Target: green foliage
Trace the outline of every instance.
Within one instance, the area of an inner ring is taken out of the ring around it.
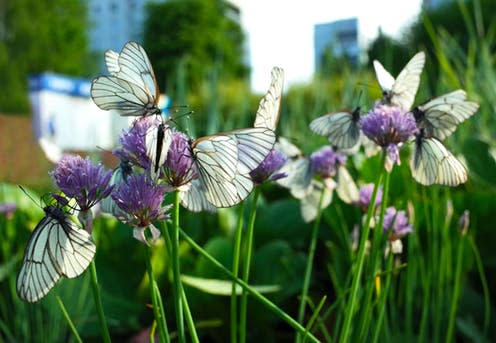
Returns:
[[[187,82],[187,88],[194,92],[200,90],[201,81],[207,79],[242,78],[247,76],[247,68],[243,63],[243,49],[244,35],[238,22],[230,17],[234,11],[225,1],[219,0],[174,0],[161,3],[150,3],[147,8],[147,18],[144,31],[144,45],[154,65],[159,85],[170,94],[175,95],[176,89],[181,68],[186,68]]]
[[[0,84],[4,85],[0,94],[0,111],[11,113],[27,113],[29,108],[28,103],[28,90],[27,79],[28,75],[48,71],[64,73],[75,75],[84,75],[90,71],[92,66],[88,56],[86,30],[88,25],[85,13],[86,9],[83,1],[65,0],[50,1],[46,0],[37,1],[19,0],[17,1],[1,1],[0,6],[0,71]]]

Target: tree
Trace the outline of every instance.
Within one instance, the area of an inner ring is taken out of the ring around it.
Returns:
[[[233,8],[223,0],[170,0],[164,3],[150,3],[147,8],[147,17],[144,30],[144,45],[154,66],[156,76],[160,85],[169,92],[175,85],[176,80],[185,70],[188,89],[198,89],[202,80],[245,77],[248,75],[248,69],[243,63],[243,49],[244,35],[238,22],[230,18],[229,13],[233,13]]]
[[[0,94],[0,112],[27,113],[29,108],[28,101],[28,86],[27,79],[28,75],[49,71],[64,73],[79,76],[91,72],[88,56],[86,31],[87,27],[86,11],[82,1],[70,0],[41,0],[37,1],[23,0],[10,1],[0,0],[0,71],[0,83],[2,87]]]

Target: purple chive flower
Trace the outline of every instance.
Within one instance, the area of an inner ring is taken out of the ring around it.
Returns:
[[[418,128],[416,124],[415,119],[412,113],[399,107],[377,103],[375,107],[365,116],[360,119],[360,123],[364,134],[375,143],[387,151],[387,155],[389,160],[387,167],[389,171],[394,163],[400,164],[399,155],[399,147],[413,135],[418,132]]]
[[[108,185],[112,175],[112,170],[106,170],[101,163],[95,165],[88,157],[84,159],[80,156],[76,155],[64,155],[50,174],[53,178],[56,184],[65,195],[70,198],[74,198],[80,209],[83,212],[87,211],[98,202],[110,195],[114,186]]]
[[[13,218],[13,214],[16,210],[17,208],[17,204],[12,202],[6,202],[1,204],[0,205],[0,213],[4,213],[6,218],[7,219],[11,219]]]
[[[374,184],[367,184],[363,186],[362,186],[359,191],[359,198],[357,202],[356,201],[356,205],[365,211],[367,211],[368,208],[371,201],[373,191],[374,187]],[[381,204],[382,200],[383,192],[382,187],[380,187],[377,192],[375,203],[375,208],[376,208]]]
[[[405,211],[399,211],[392,207],[387,207],[384,218],[383,228],[385,232],[391,232],[390,242],[404,237],[407,234],[413,231],[412,225],[409,224]]]
[[[153,116],[147,116],[137,120],[128,131],[122,133],[119,139],[121,146],[113,151],[113,154],[122,160],[145,169],[149,168],[151,164],[150,159],[147,154],[146,141],[146,135],[152,126],[160,124],[160,120]]]
[[[161,206],[165,195],[165,188],[152,182],[147,178],[145,174],[136,174],[128,177],[126,182],[120,183],[114,191],[111,196],[116,204],[122,211],[118,216],[121,221],[134,227],[134,237],[146,243],[144,232],[149,227],[154,240],[159,236],[159,231],[151,224],[155,220],[162,220],[168,217],[167,212],[171,206]]]
[[[176,131],[172,133],[172,139],[167,156],[166,162],[164,164],[164,174],[163,178],[166,183],[174,188],[178,188],[182,186],[187,185],[194,179],[198,178],[198,175],[190,147],[189,137],[182,133]]]
[[[324,147],[310,155],[310,161],[313,175],[317,175],[322,177],[327,178],[335,176],[338,166],[345,164],[347,157],[343,154],[335,150],[329,146],[324,146]]]
[[[283,172],[276,173],[278,170],[283,167],[287,160],[287,157],[281,152],[277,150],[272,149],[262,163],[256,168],[249,173],[253,181],[258,184],[261,184],[266,181],[273,181],[278,180],[287,176],[287,174]]]

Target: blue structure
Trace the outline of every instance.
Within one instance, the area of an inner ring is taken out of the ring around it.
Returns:
[[[317,24],[314,27],[314,54],[315,71],[319,71],[321,68],[322,58],[327,49],[330,49],[334,56],[339,57],[344,56],[348,57],[353,65],[357,65],[360,61],[360,54],[358,22],[358,18],[351,18],[327,23]]]

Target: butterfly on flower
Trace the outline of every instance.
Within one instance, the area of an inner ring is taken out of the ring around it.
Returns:
[[[310,124],[310,129],[315,133],[319,135],[326,136],[331,144],[332,145],[342,149],[348,149],[354,147],[359,142],[360,134],[360,127],[359,123],[360,115],[360,106],[351,111],[340,111],[324,115],[313,120]]]

